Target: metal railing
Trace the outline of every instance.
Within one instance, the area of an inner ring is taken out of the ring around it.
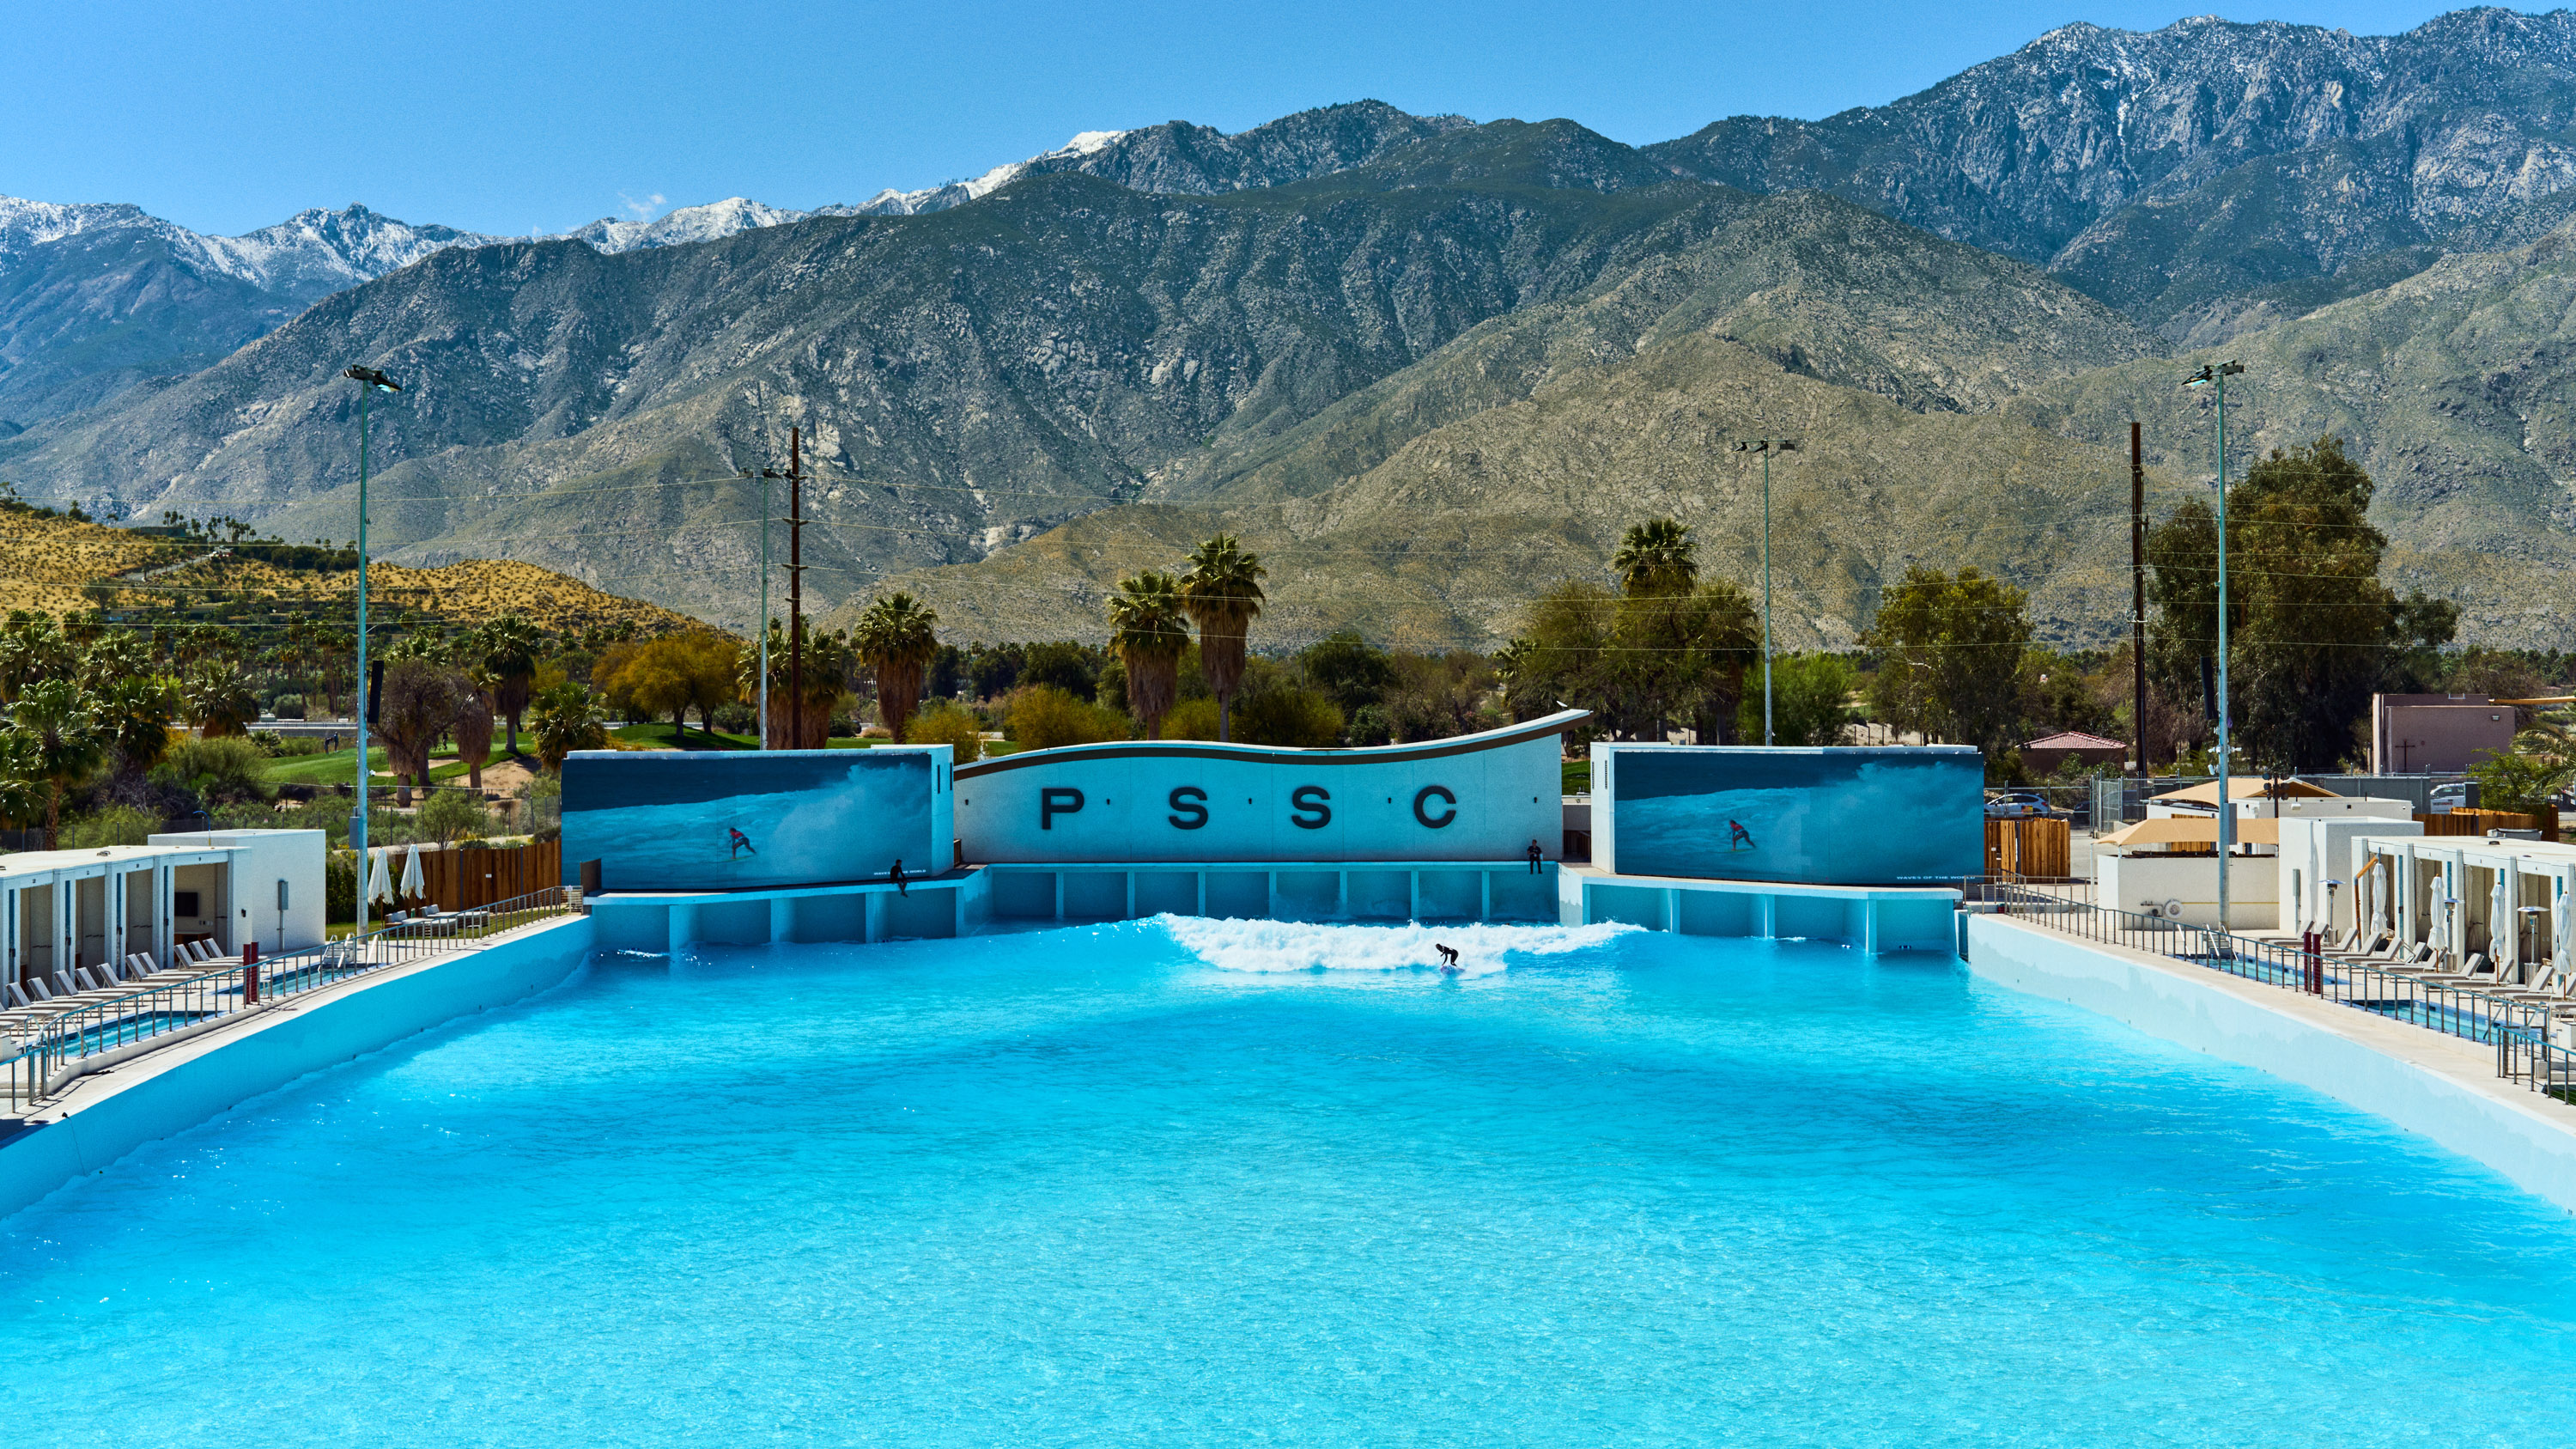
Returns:
[[[123,992],[98,993],[99,999],[26,1013],[0,1024],[0,1115],[23,1116],[30,1105],[86,1073],[150,1046],[168,1045],[177,1036],[372,972],[476,948],[488,938],[547,918],[581,911],[578,890],[551,887],[486,907],[406,920],[373,931],[247,963],[226,960],[194,974],[164,972]]]
[[[2038,886],[2000,877],[1975,877],[1963,882],[1963,897],[1996,906],[1996,913],[2085,939],[2189,962],[2243,979],[2344,1005],[2497,1049],[2497,1075],[2576,1103],[2576,1050],[2568,1042],[2576,1030],[2576,999],[2515,990],[2506,984],[2472,985],[2427,967],[2417,969],[2228,932],[2093,903],[2089,886]]]

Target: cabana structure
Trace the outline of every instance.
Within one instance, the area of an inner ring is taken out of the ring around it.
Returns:
[[[177,947],[203,939],[228,956],[255,939],[268,954],[316,944],[323,938],[323,833],[319,831],[250,831],[152,837],[152,844],[0,855],[0,987],[146,954],[160,967],[175,964]]]
[[[2442,964],[2460,976],[2564,996],[2576,982],[2576,962],[2569,956],[2575,941],[2576,846],[2491,838],[2382,835],[2359,836],[2351,842],[2349,889],[2357,907],[2358,931],[2339,935],[2353,949],[2394,961],[2422,960]]]

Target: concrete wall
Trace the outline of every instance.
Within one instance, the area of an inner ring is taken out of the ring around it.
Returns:
[[[1069,747],[1001,757],[957,770],[957,821],[965,860],[974,863],[1150,863],[1499,861],[1521,858],[1533,839],[1551,861],[1563,846],[1560,732],[1586,715],[1573,711],[1507,729],[1417,745],[1341,750],[1298,750],[1183,742],[1135,742]]]
[[[232,853],[225,926],[216,932],[229,951],[238,952],[243,941],[256,938],[263,952],[272,954],[321,944],[325,940],[324,883],[326,833],[320,830],[225,830],[208,832],[157,834],[148,837],[149,844],[224,849]],[[286,882],[288,904],[282,912],[278,907],[280,881]]]
[[[1576,925],[1613,922],[1688,935],[1758,938],[1795,938],[1841,942],[1872,953],[1955,950],[1956,889],[1876,888],[1622,876],[1591,868],[1568,868],[1557,876],[1559,924]]]
[[[594,943],[590,919],[569,916],[490,947],[363,980],[320,1001],[290,1001],[235,1030],[213,1033],[84,1081],[74,1089],[69,1113],[0,1142],[0,1216],[17,1211],[76,1178],[95,1172],[149,1142],[186,1130],[310,1073],[354,1059],[461,1016],[505,1005],[560,983],[586,958]]]
[[[2096,902],[2104,908],[2144,913],[2154,912],[2167,900],[2181,901],[2180,922],[2206,926],[2218,924],[2218,876],[2216,855],[2119,854],[2107,851],[2096,855]],[[2243,930],[2269,930],[2279,919],[2280,866],[2274,857],[2237,856],[2229,858],[2229,928]]]
[[[2543,1112],[2544,1099],[2515,1087],[2491,1093],[2361,1039],[2362,1032],[2431,1034],[2344,1007],[2319,1004],[2317,1012],[2348,1012],[2350,1023],[2327,1016],[2313,1022],[2231,991],[2231,978],[2178,963],[2170,969],[1996,916],[1973,916],[1967,919],[1968,963],[1976,975],[2014,989],[2084,1007],[2153,1036],[2264,1071],[2323,1093],[2488,1165],[2528,1191],[2576,1211],[2576,1132]],[[2390,1037],[2401,1052],[2406,1038]]]
[[[2351,817],[2282,818],[2276,880],[2278,915],[2275,930],[2298,931],[2333,912],[2328,936],[2338,940],[2355,928],[2357,892],[2352,888],[2355,842],[2366,838],[2421,834],[2423,826],[2410,818],[2399,820]],[[2324,887],[2327,881],[2343,882],[2342,888],[2330,892]]]
[[[2509,750],[2515,732],[2513,707],[2494,705],[2488,695],[2374,695],[2372,709],[2372,770],[2380,774],[2460,772]]]

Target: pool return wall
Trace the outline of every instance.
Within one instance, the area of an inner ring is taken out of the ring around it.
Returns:
[[[536,925],[479,949],[363,975],[311,995],[286,998],[256,1016],[84,1077],[58,1103],[0,1142],[0,1217],[14,1212],[150,1143],[198,1125],[308,1074],[358,1058],[450,1021],[518,1001],[562,983],[587,959],[596,944],[591,918],[568,915]]]
[[[1973,974],[2009,988],[2085,1008],[2155,1037],[2298,1083],[2397,1125],[2497,1171],[2527,1191],[2576,1212],[2576,1109],[2494,1076],[2493,1050],[2339,1004],[2316,1001],[2191,964],[2082,940],[1995,914],[1964,917],[1965,956]]]

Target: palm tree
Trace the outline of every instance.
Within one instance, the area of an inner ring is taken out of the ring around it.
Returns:
[[[599,710],[588,691],[578,684],[568,681],[554,686],[534,698],[532,728],[542,767],[549,772],[560,771],[567,755],[574,751],[606,748],[607,736]]]
[[[1695,546],[1685,525],[1672,518],[1657,518],[1628,528],[1611,564],[1624,592],[1633,597],[1686,594],[1696,581]]]
[[[794,679],[788,638],[778,620],[769,622],[770,720],[762,748],[820,748],[827,744],[831,715],[849,689],[855,663],[849,631],[807,631],[803,648],[804,738],[790,739],[794,723],[790,687]],[[759,652],[756,642],[742,643],[734,675],[740,700],[747,705],[757,700]]]
[[[483,667],[491,678],[494,703],[507,725],[506,753],[517,755],[517,734],[521,716],[528,704],[537,672],[541,638],[535,627],[520,615],[508,612],[489,621],[476,633],[472,647],[481,652]]]
[[[42,783],[46,850],[58,849],[59,810],[63,794],[88,780],[104,763],[108,743],[98,727],[90,699],[68,679],[50,679],[31,684],[20,693],[11,713],[11,724],[30,746],[31,777]]]
[[[12,610],[0,630],[0,703],[16,699],[23,690],[44,679],[71,676],[77,664],[76,650],[49,613]]]
[[[1266,575],[1256,556],[1243,550],[1235,537],[1221,533],[1206,540],[1189,557],[1190,569],[1180,582],[1181,605],[1199,628],[1202,668],[1219,705],[1219,740],[1230,740],[1230,705],[1244,674],[1249,622],[1260,614],[1265,597],[1259,581]]]
[[[1189,619],[1182,601],[1180,580],[1167,573],[1148,570],[1119,582],[1119,592],[1108,601],[1107,610],[1113,644],[1126,667],[1129,706],[1144,725],[1147,739],[1160,739],[1161,723],[1176,701],[1178,664],[1189,643]]]
[[[121,769],[138,773],[149,769],[165,755],[169,746],[170,687],[165,677],[145,671],[105,680],[93,690],[99,727],[116,755]]]
[[[928,665],[937,657],[936,615],[907,593],[899,592],[871,603],[852,632],[850,643],[860,661],[874,672],[881,719],[896,741],[903,739],[903,728],[919,702]]]
[[[430,760],[436,743],[454,727],[468,692],[455,669],[415,654],[389,663],[378,705],[379,719],[376,727],[387,748],[389,762],[397,780],[396,806],[408,806],[410,787],[430,784]]]
[[[14,731],[0,732],[0,823],[21,829],[42,819],[50,790],[42,775],[34,741]]]
[[[481,789],[480,771],[489,760],[495,710],[493,691],[496,683],[480,658],[469,648],[458,672],[464,687],[464,697],[452,729],[460,760],[467,766],[469,789]]]
[[[205,738],[246,734],[248,725],[259,717],[257,700],[243,682],[237,669],[223,658],[209,656],[196,663],[182,680],[179,691],[183,717]]]

